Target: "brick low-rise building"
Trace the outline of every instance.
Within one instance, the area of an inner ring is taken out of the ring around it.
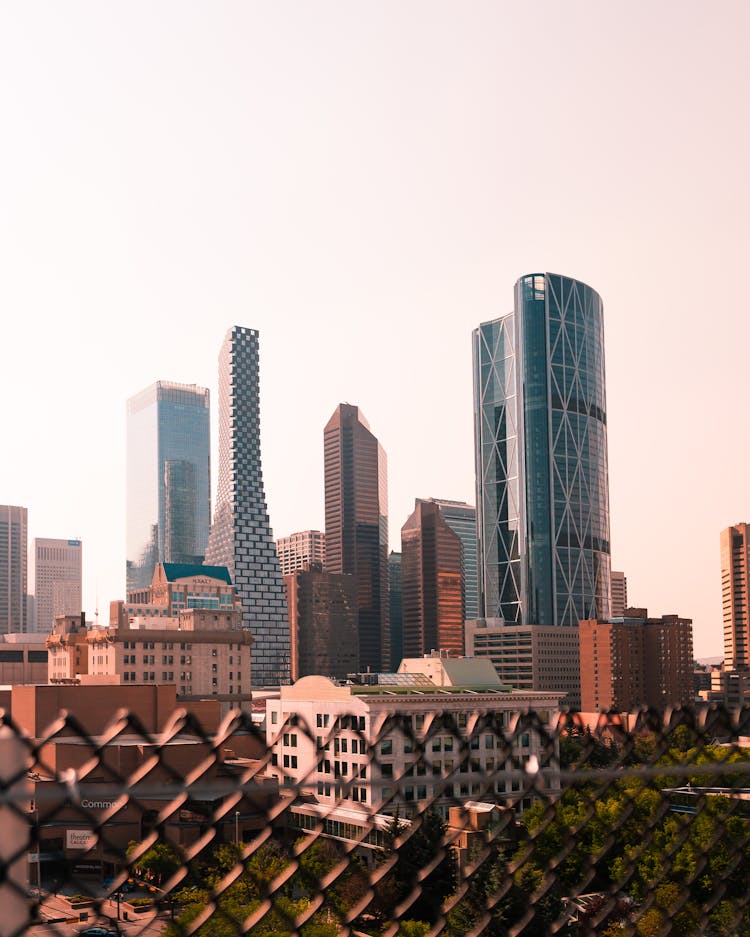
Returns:
[[[581,708],[583,712],[624,711],[643,705],[661,708],[667,705],[688,704],[694,701],[692,621],[675,615],[666,615],[659,618],[649,618],[646,609],[628,608],[624,617],[603,622],[592,620],[581,621],[579,627],[581,687]]]

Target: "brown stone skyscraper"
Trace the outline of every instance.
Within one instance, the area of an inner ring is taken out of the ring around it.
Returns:
[[[359,665],[361,670],[380,671],[389,664],[387,480],[386,455],[357,406],[339,404],[324,430],[326,556],[326,571],[336,574],[352,574],[356,577],[359,643]]]
[[[721,566],[724,645],[724,668],[734,670],[747,670],[750,666],[750,571],[749,540],[750,526],[745,523],[739,523],[724,530],[721,534]]]
[[[302,677],[315,674],[342,679],[359,669],[359,650],[356,593],[356,578],[351,575],[333,574],[322,570],[318,562],[284,576],[289,613],[291,654],[291,678],[293,682]]]
[[[438,502],[416,499],[414,511],[401,529],[402,551],[403,637],[404,657],[418,657],[436,650],[445,650],[462,656],[464,649],[464,614],[461,539],[448,525],[442,514]]]

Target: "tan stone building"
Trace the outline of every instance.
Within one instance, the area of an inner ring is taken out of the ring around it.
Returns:
[[[180,611],[176,617],[160,618],[134,618],[124,627],[90,630],[87,640],[89,647],[89,675],[96,677],[116,676],[123,685],[148,684],[175,684],[179,700],[186,700],[213,697],[220,701],[223,711],[233,708],[251,708],[251,648],[253,640],[251,631],[241,628],[240,610],[220,611],[193,608]]]
[[[43,684],[47,682],[48,666],[48,654],[45,635],[30,633],[12,633],[10,634],[0,634],[0,685]]]
[[[57,617],[50,633],[46,638],[46,646],[48,654],[48,675],[45,682],[56,683],[72,682],[78,680],[82,674],[89,674],[88,643],[88,628],[83,612],[79,615]]]

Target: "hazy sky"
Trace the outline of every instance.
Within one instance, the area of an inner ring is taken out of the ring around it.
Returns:
[[[274,535],[323,525],[322,428],[339,401],[359,404],[388,453],[391,546],[418,495],[474,501],[471,330],[480,322],[511,311],[514,281],[524,273],[549,270],[583,279],[604,298],[613,566],[627,573],[632,604],[694,617],[697,654],[721,654],[719,531],[750,516],[748,414],[748,302],[750,122],[750,6],[746,2],[536,3],[345,2],[81,3],[4,3],[0,9],[0,308],[2,312],[0,502],[28,506],[31,535],[83,538],[84,594],[88,614],[125,594],[125,400],[157,379],[203,384],[216,396],[218,351],[227,327],[238,323],[261,331],[262,461]]]

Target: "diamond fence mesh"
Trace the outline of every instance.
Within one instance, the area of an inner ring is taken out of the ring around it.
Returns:
[[[750,935],[750,750],[741,744],[750,731],[750,710],[708,707],[601,717],[598,727],[586,729],[575,715],[562,713],[554,725],[527,711],[504,721],[491,712],[472,713],[465,720],[437,712],[417,730],[410,718],[394,711],[369,739],[355,716],[338,716],[324,731],[293,716],[268,739],[247,713],[231,712],[217,732],[206,733],[196,719],[179,710],[159,735],[148,733],[134,716],[122,711],[103,734],[91,737],[75,717],[63,714],[40,738],[28,738],[5,714],[0,737],[0,934],[73,934],[98,925],[102,933],[186,935],[300,935],[304,937],[462,935]],[[344,773],[345,757],[354,746],[370,770]]]

